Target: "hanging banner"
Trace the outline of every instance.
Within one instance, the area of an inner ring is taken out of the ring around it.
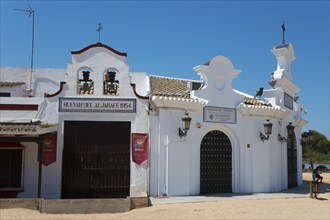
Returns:
[[[42,164],[46,166],[47,166],[55,162],[56,162],[57,141],[57,133],[53,133],[51,134],[42,135],[41,137],[42,141]],[[39,155],[38,158],[40,158]]]
[[[132,156],[133,162],[134,162],[139,165],[140,165],[146,161],[148,160],[148,134],[146,133],[132,133]]]

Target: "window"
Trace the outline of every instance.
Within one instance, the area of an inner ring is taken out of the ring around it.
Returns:
[[[78,88],[78,94],[94,94],[94,81],[90,78],[90,74],[92,71],[92,69],[88,68],[84,68],[79,71]]]
[[[119,72],[114,68],[110,68],[105,72],[104,77],[104,95],[119,95],[119,81],[115,78],[117,77]]]
[[[22,164],[23,152],[23,148],[15,148],[12,147],[8,148],[0,148],[0,188],[12,188],[21,187],[22,185]]]

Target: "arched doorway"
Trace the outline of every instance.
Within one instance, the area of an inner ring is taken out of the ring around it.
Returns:
[[[200,194],[221,193],[232,193],[232,148],[231,143],[227,135],[220,131],[213,130],[206,134],[202,140],[201,144],[200,153]]]

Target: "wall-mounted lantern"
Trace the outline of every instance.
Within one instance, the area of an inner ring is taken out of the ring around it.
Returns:
[[[301,141],[302,143],[306,143],[308,140],[308,133],[305,133],[305,131],[302,135]]]
[[[302,133],[301,144],[306,144],[307,142],[312,140],[313,138],[313,133],[310,129],[309,132],[304,132],[303,135]]]
[[[192,118],[187,115],[190,115],[186,112],[184,116],[181,118],[182,122],[182,128],[183,129],[179,128],[179,136],[182,140],[182,137],[185,137],[186,136],[189,129],[190,129],[190,125]]]
[[[289,126],[288,124],[287,127],[286,126],[288,133],[288,139],[284,137],[279,134],[278,135],[278,141],[282,143],[283,142],[287,142],[291,140],[290,138],[293,136],[295,126],[292,125],[292,122],[289,122]]]
[[[261,131],[260,134],[260,138],[263,143],[265,141],[263,140],[267,140],[269,139],[269,135],[271,135],[272,131],[272,125],[274,125],[270,122],[269,121],[271,120],[267,119],[267,123],[264,124],[264,133],[265,133],[264,135]]]
[[[294,133],[295,126],[292,125],[292,122],[289,122],[289,126],[288,124],[287,127],[286,126],[288,133],[288,137],[292,137]]]

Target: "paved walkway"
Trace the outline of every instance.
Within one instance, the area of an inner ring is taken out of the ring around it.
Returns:
[[[288,190],[283,191],[274,193],[260,193],[246,194],[234,193],[212,194],[205,195],[189,196],[184,196],[162,197],[150,197],[152,205],[157,205],[175,203],[185,203],[202,202],[219,201],[223,200],[244,199],[265,199],[288,198],[309,198],[309,182],[304,181],[302,185],[297,187],[292,188]],[[320,191],[322,193],[326,192],[330,192],[330,184],[321,184]]]

